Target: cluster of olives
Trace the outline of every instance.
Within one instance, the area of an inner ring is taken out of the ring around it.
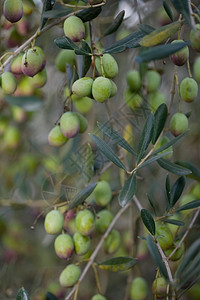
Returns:
[[[95,216],[93,212],[87,208],[80,210],[78,207],[77,212],[74,208],[69,210],[63,214],[58,208],[51,211],[46,215],[44,225],[45,229],[48,234],[57,235],[54,244],[55,251],[58,257],[66,260],[70,259],[74,252],[77,256],[83,256],[90,253],[91,238],[95,230],[98,233],[103,234],[108,228],[113,219],[113,214],[104,207],[110,203],[112,196],[112,192],[108,182],[103,180],[99,181],[92,194],[95,204],[102,209]],[[66,287],[71,287],[77,282],[81,274],[81,270],[78,265],[71,263],[61,272],[59,279],[61,286]],[[104,241],[103,247],[106,253],[114,253],[120,247],[120,233],[115,229],[113,229]],[[95,299],[99,299],[96,294]]]

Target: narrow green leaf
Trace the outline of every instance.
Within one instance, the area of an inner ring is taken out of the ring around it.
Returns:
[[[182,14],[185,19],[188,23],[189,24],[191,25],[190,14],[188,3],[188,0],[170,0],[179,14]]]
[[[154,155],[168,148],[172,145],[179,141],[188,131],[187,129],[185,132],[184,132],[180,135],[170,141],[161,147],[157,149],[157,150],[153,152]]]
[[[22,288],[20,288],[17,294],[16,300],[30,300],[30,298],[27,292],[24,288],[23,286]]]
[[[120,193],[118,198],[119,202],[119,204],[123,207],[129,202],[131,201],[136,191],[137,183],[136,175],[137,174],[133,173],[126,182]]]
[[[185,186],[186,182],[185,176],[181,176],[181,177],[177,179],[172,188],[171,191],[170,204],[170,208],[172,208],[176,203],[180,197],[182,193]]]
[[[155,29],[155,28],[149,25],[145,24],[138,24],[138,26],[139,30],[145,33],[146,34],[148,34],[154,31]]]
[[[150,253],[155,262],[159,268],[160,271],[163,276],[168,280],[168,274],[165,266],[162,260],[162,258],[152,238],[149,234],[146,239],[147,243],[147,246]]]
[[[89,57],[91,53],[86,50],[82,48],[80,48],[69,38],[65,36],[61,38],[58,38],[54,41],[57,46],[62,49],[67,49],[74,50],[77,55],[89,55]]]
[[[36,96],[21,96],[17,97],[17,96],[6,95],[4,98],[5,101],[11,105],[18,106],[22,108],[26,111],[32,112],[33,111],[39,110],[44,104],[44,103],[41,99]]]
[[[72,9],[66,9],[60,8],[62,9],[55,9],[46,11],[43,13],[43,17],[48,19],[59,18],[67,15],[71,13],[72,11]]]
[[[103,36],[104,37],[113,33],[118,29],[123,21],[124,15],[125,15],[125,11],[123,9],[116,17],[111,25],[109,26],[108,27],[104,33]]]
[[[95,188],[97,184],[98,183],[91,183],[75,196],[75,197],[69,205],[69,209],[71,209],[83,203],[91,194]]]
[[[94,143],[95,143],[101,152],[111,161],[117,166],[120,168],[124,169],[126,172],[126,169],[124,165],[111,148],[100,138],[92,134],[89,134]]]
[[[97,122],[97,125],[101,131],[109,137],[115,142],[118,144],[123,148],[134,155],[136,155],[136,153],[125,139],[116,131],[111,127],[107,125],[103,124],[99,122]]]
[[[197,200],[194,200],[176,209],[176,213],[177,212],[190,209],[196,208],[200,206],[200,199],[195,199]]]
[[[168,112],[167,105],[163,103],[157,109],[154,115],[155,120],[154,124],[154,128],[152,140],[152,144],[156,144],[155,143],[157,140],[164,127],[168,114]]]
[[[105,270],[109,270],[115,272],[121,271],[125,271],[130,269],[134,266],[135,266],[138,261],[136,258],[128,257],[115,257],[98,264],[98,267]]]
[[[135,32],[122,39],[115,43],[111,46],[103,51],[103,53],[119,53],[124,51],[128,48],[134,48],[139,47],[139,44],[138,44],[142,37],[146,35],[145,33],[139,30]]]
[[[85,76],[90,68],[91,64],[91,56],[85,55],[83,57],[82,77],[84,77]],[[82,44],[81,50],[82,49],[88,53],[91,53],[91,51],[90,47],[86,41],[82,40],[81,44]]]
[[[168,1],[164,0],[163,2],[163,6],[167,14],[173,23],[174,20],[173,13],[169,4]]]
[[[164,223],[167,223],[178,226],[183,226],[186,224],[183,222],[178,220],[172,219],[171,219],[164,220]]]
[[[144,51],[138,56],[136,56],[135,61],[139,63],[145,62],[149,62],[153,60],[157,60],[162,59],[168,57],[172,54],[180,50],[189,44],[189,42],[179,42],[181,43],[176,43],[170,44],[160,45],[153,47],[149,48],[148,50]]]
[[[142,209],[141,212],[141,217],[144,224],[148,230],[152,235],[155,235],[155,223],[153,218],[150,212],[146,209]]]
[[[136,163],[138,163],[143,156],[146,150],[149,145],[152,138],[153,131],[154,125],[154,115],[151,113],[150,113],[145,124],[141,135],[140,138],[138,146],[137,154],[137,158]]]
[[[150,204],[153,209],[155,215],[156,215],[156,211],[153,201],[152,197],[148,194],[147,193],[147,197]]]
[[[89,8],[86,8],[82,10],[78,13],[75,15],[80,18],[84,23],[90,21],[94,19],[101,13],[102,9],[101,7],[94,7]]]
[[[171,194],[170,180],[169,176],[167,173],[165,184],[165,188],[168,204],[169,207]]]
[[[55,295],[50,292],[47,292],[46,295],[45,300],[58,300],[58,299]]]
[[[181,161],[176,161],[176,163],[190,170],[191,170],[192,174],[189,176],[195,179],[196,180],[200,181],[200,170],[197,166],[192,163],[184,161],[185,162]]]
[[[158,164],[163,168],[172,173],[178,175],[187,175],[191,173],[191,171],[176,164],[169,161],[165,159],[161,158],[162,159],[157,160]]]
[[[47,11],[52,10],[55,3],[55,0],[44,0],[43,8],[42,12],[41,19],[40,29],[42,29],[46,23],[48,19],[49,18],[44,17],[44,13]]]
[[[150,158],[143,163],[135,169],[137,170],[144,167],[145,167],[150,164],[167,155],[172,153],[172,151],[166,151],[168,152],[161,153],[157,155],[155,155]]]
[[[176,274],[176,278],[178,278],[180,277],[182,273],[193,260],[195,256],[199,253],[200,249],[200,239],[197,239],[188,249],[185,254],[178,266]]]

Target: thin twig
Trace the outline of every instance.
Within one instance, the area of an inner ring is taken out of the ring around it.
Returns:
[[[192,1],[188,0],[188,4],[190,15],[190,20],[191,24],[194,29],[196,28],[195,23],[193,16],[193,13],[191,5],[191,2]]]
[[[78,284],[80,284],[88,271],[92,265],[99,251],[102,246],[104,241],[110,232],[117,221],[124,212],[130,207],[130,203],[128,203],[125,207],[121,208],[116,215],[108,228],[100,240],[89,260],[89,261],[85,267],[82,273],[78,282],[72,289],[70,293],[66,296],[65,300],[69,300],[72,296],[76,290]]]
[[[143,208],[138,199],[134,194],[133,198],[133,202],[134,201],[140,212]]]

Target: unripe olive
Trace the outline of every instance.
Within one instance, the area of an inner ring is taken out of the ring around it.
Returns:
[[[190,32],[190,39],[192,48],[199,52],[200,52],[200,24],[196,24],[196,30],[192,29]]]
[[[46,58],[44,52],[42,48],[38,46],[36,46],[35,45],[34,50],[38,52],[37,53],[41,56],[42,62],[42,64],[39,71],[40,72],[43,70],[46,65]]]
[[[155,71],[152,70],[147,72],[147,92],[151,93],[157,91],[159,88],[161,83],[161,79],[160,74],[156,71]]]
[[[111,254],[115,252],[119,248],[121,240],[120,234],[117,230],[113,229],[109,234],[105,240],[104,242],[103,247],[106,253]]]
[[[155,148],[155,150],[156,150],[167,144],[170,140],[169,139],[167,136],[162,136],[159,141]],[[166,149],[158,153],[171,152],[169,151],[173,152],[173,147],[171,146]],[[163,156],[163,158],[168,159],[170,159],[172,155],[172,153],[168,153],[170,154],[165,154],[167,155]]]
[[[22,62],[22,72],[26,75],[32,77],[35,75],[40,72],[42,65],[42,58],[37,49],[33,48],[34,49],[30,49],[23,55]]]
[[[36,74],[34,77],[30,78],[30,81],[32,85],[36,88],[41,88],[46,84],[47,80],[47,74],[46,69],[43,69],[43,70]]]
[[[79,120],[80,124],[80,126],[79,133],[83,133],[87,130],[88,124],[87,120],[84,116],[79,113],[75,113]]]
[[[90,245],[90,238],[87,236],[82,235],[80,232],[76,232],[73,237],[75,249],[75,253],[78,255],[84,255],[89,251]]]
[[[0,81],[2,89],[5,94],[13,94],[15,91],[17,87],[17,83],[15,78],[13,74],[10,72],[4,72],[0,77]]]
[[[130,90],[134,92],[139,90],[141,86],[141,80],[140,73],[136,70],[132,70],[128,72],[126,78],[127,83],[130,89]]]
[[[11,108],[12,116],[15,121],[19,123],[21,123],[25,121],[27,116],[26,111],[20,107],[18,106],[12,105]]]
[[[180,94],[182,99],[187,102],[190,102],[194,100],[198,93],[198,87],[197,83],[194,79],[187,77],[181,81],[180,88]]]
[[[59,234],[55,240],[54,245],[55,251],[59,258],[64,259],[68,259],[72,256],[74,249],[74,243],[72,237],[68,234]]]
[[[149,97],[149,106],[152,112],[155,113],[155,112],[160,105],[164,103],[166,103],[166,99],[165,95],[161,92],[160,91],[156,91],[156,92],[150,94]]]
[[[21,0],[5,0],[3,6],[3,13],[6,19],[12,23],[14,23],[18,21],[22,18],[23,14],[23,5]]]
[[[89,112],[92,108],[93,104],[93,100],[89,97],[82,97],[80,98],[76,98],[74,101],[73,99],[74,103],[74,104],[77,110],[84,114]]]
[[[34,11],[35,7],[35,5],[33,1],[32,0],[30,1],[31,0],[26,1],[28,0],[23,0],[23,4],[24,12],[25,15],[29,15]]]
[[[126,102],[127,106],[134,110],[140,107],[141,107],[143,100],[141,96],[139,95],[141,94],[136,93],[131,91],[130,88],[127,88],[125,92],[124,98],[125,100],[125,104]]]
[[[95,225],[95,221],[93,213],[89,210],[88,209],[84,209],[84,210],[78,212],[78,213],[75,220],[76,224],[76,228],[78,232],[85,236],[89,235],[93,232]]]
[[[200,184],[198,181],[192,188],[190,192],[196,199],[199,198],[200,198]]]
[[[91,299],[92,300],[107,300],[107,298],[99,294],[94,295]]]
[[[162,277],[160,277],[156,278],[153,282],[152,287],[152,292],[156,298],[157,299],[164,299],[162,298],[166,299],[167,291],[167,284],[166,280]]]
[[[20,54],[16,56],[13,60],[11,64],[11,67],[10,68],[12,73],[15,74],[22,74],[22,70],[21,68],[22,62],[22,58],[24,54],[22,53],[20,53]]]
[[[23,16],[20,20],[20,21],[17,22],[16,25],[17,32],[22,36],[26,36],[29,32],[30,28],[30,24],[27,18],[28,17]]]
[[[140,240],[137,250],[137,259],[140,261],[144,261],[148,256],[148,250],[146,241],[142,240]]]
[[[110,187],[109,183],[104,180],[100,181],[99,181],[93,192],[95,203],[101,206],[105,206],[111,201],[112,197],[112,191]]]
[[[92,91],[93,79],[89,77],[84,77],[75,81],[72,86],[72,90],[73,94],[74,94],[78,97],[89,97],[91,95]]]
[[[130,294],[131,300],[142,300],[146,299],[147,294],[148,292],[148,288],[147,283],[145,279],[141,277],[137,277],[132,281],[130,289]]]
[[[156,223],[156,236],[161,236],[157,238],[158,241],[160,245],[163,250],[167,250],[169,248],[173,245],[173,236],[171,232],[167,226],[168,225],[159,225],[161,224],[157,225]]]
[[[78,42],[82,40],[84,38],[85,34],[85,28],[84,24],[81,19],[75,16],[71,16],[67,18],[64,23],[64,32],[66,36],[70,38],[73,42]]]
[[[0,119],[0,135],[4,134],[5,133],[7,128],[8,128],[9,122],[9,118],[6,116],[1,116]]]
[[[69,264],[61,273],[59,279],[60,285],[64,287],[71,287],[75,285],[79,279],[81,274],[81,270],[79,266],[77,266],[74,264]]]
[[[171,261],[176,261],[178,260],[183,256],[184,252],[184,243],[182,243],[180,247],[181,248],[178,248],[175,252],[170,258]],[[165,251],[165,255],[168,257],[176,247],[179,242],[179,240],[177,240],[174,244],[173,246],[166,250]]]
[[[55,64],[57,68],[60,72],[66,72],[66,64],[70,64],[68,65],[73,66],[75,62],[75,54],[73,50],[63,49],[58,53],[58,54],[55,61]]]
[[[14,149],[19,145],[20,139],[20,133],[18,129],[19,128],[17,128],[13,126],[9,126],[6,130],[3,137],[3,142],[6,148],[10,149]]]
[[[48,234],[59,234],[61,231],[63,227],[64,222],[64,218],[62,214],[57,210],[52,210],[46,215],[44,225],[45,229]]]
[[[199,57],[197,58],[196,58],[194,63],[193,66],[193,71],[195,80],[199,83],[200,83],[200,57]]]
[[[180,66],[184,65],[187,60],[189,56],[189,50],[188,46],[185,47],[175,53],[170,56],[172,57],[170,57],[172,61],[175,65]],[[172,43],[172,44],[176,43],[185,42],[182,40],[174,40]]]
[[[188,119],[185,114],[181,113],[175,113],[172,117],[170,121],[170,129],[171,133],[175,136],[177,136],[184,132],[184,131],[188,129]]]
[[[95,63],[96,68],[100,75],[105,75],[105,77],[110,78],[114,78],[118,73],[118,65],[116,61],[112,55],[106,53],[101,58],[96,56]],[[102,72],[102,68],[103,66],[103,71],[105,72]],[[102,66],[101,63],[101,59],[102,61]]]
[[[113,219],[113,214],[108,210],[104,209],[97,213],[96,224],[96,228],[100,233],[104,233],[108,228]]]
[[[111,91],[110,98],[115,96],[117,93],[117,85],[111,80],[110,79],[111,85]]]
[[[93,98],[97,101],[102,103],[106,101],[111,95],[112,86],[111,81],[107,78],[101,76],[97,78],[96,78],[92,86],[92,92]]]
[[[48,141],[51,146],[59,147],[63,145],[67,142],[68,138],[65,137],[62,133],[59,125],[55,125],[57,126],[53,127],[51,131],[49,132],[48,137]]]
[[[66,112],[61,116],[60,123],[60,128],[63,135],[68,138],[72,138],[76,136],[78,133],[80,129],[80,122],[78,116],[77,117],[76,113],[70,112]]]

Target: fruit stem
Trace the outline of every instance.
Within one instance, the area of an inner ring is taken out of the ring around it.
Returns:
[[[92,267],[94,271],[96,283],[97,289],[99,294],[102,294],[100,283],[98,274],[97,269],[95,263],[94,264],[93,262]]]
[[[190,65],[189,59],[187,59],[187,67],[190,79],[191,77],[192,79],[192,75]]]

